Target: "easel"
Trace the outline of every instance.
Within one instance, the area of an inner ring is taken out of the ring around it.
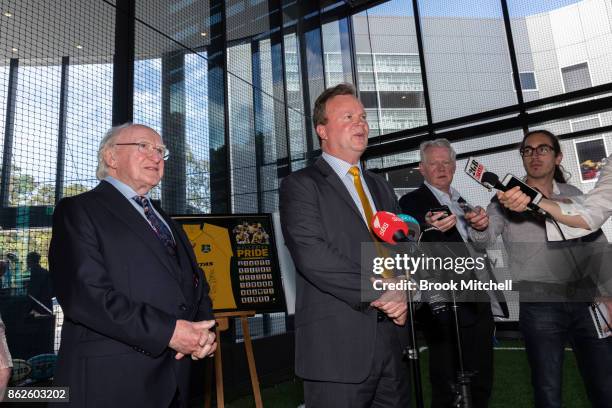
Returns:
[[[256,408],[263,408],[261,395],[251,339],[247,318],[255,315],[255,311],[240,311],[236,312],[223,312],[214,314],[217,325],[215,331],[217,342],[217,348],[214,357],[214,367],[216,387],[217,408],[224,408],[224,397],[222,365],[220,334],[229,328],[229,318],[239,317],[241,322],[244,341],[255,405]],[[209,375],[205,385],[206,398],[205,396],[205,408],[210,408],[212,398],[211,394],[212,382]]]

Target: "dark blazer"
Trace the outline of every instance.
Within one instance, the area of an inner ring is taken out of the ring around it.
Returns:
[[[178,361],[174,359],[175,353],[168,347],[177,319],[195,321],[213,318],[207,283],[197,265],[190,243],[181,228],[159,209],[161,215],[169,225],[177,244],[177,259],[170,256],[147,222],[115,187],[103,180],[95,189],[80,195],[63,199],[58,204],[53,215],[53,230],[49,255],[50,270],[58,300],[65,316],[54,385],[70,386],[70,402],[74,407],[133,407],[137,406],[168,407],[178,388],[182,406],[187,404],[191,360],[189,356]],[[195,276],[199,276],[199,285],[195,285]]]
[[[430,209],[438,207],[442,205],[431,191],[424,183],[419,188],[401,197],[399,201],[399,205],[403,213],[413,216],[422,225],[426,225],[425,215]],[[463,242],[463,239],[456,227],[454,227],[445,232],[437,231],[429,231],[423,235],[423,240],[427,242]]]
[[[430,209],[438,207],[442,205],[428,187],[423,183],[419,188],[405,195],[399,200],[399,204],[403,213],[410,215],[417,219],[421,225],[425,225],[425,215]],[[464,242],[463,238],[455,226],[445,232],[434,230],[429,231],[423,234],[422,242]],[[490,308],[489,303],[484,303],[480,305],[469,302],[462,302],[458,310],[460,319],[462,325],[470,325],[475,322],[477,312],[476,308],[479,306]],[[433,318],[429,305],[423,305],[417,312],[417,317],[420,322],[427,324],[432,323]],[[452,250],[455,256],[472,256],[466,248],[462,248],[454,245]],[[442,256],[448,256],[444,247],[440,247],[435,255]],[[471,275],[466,273],[461,277],[465,279],[472,277]]]
[[[295,322],[296,356],[296,374],[305,379],[310,380],[351,383],[359,383],[366,379],[372,368],[377,325],[377,312],[361,300],[361,242],[372,242],[372,237],[358,209],[342,181],[324,159],[320,158],[313,165],[285,177],[280,190],[280,214],[284,237],[297,269],[296,284],[297,292]],[[363,175],[377,210],[398,211],[397,202],[393,190],[383,178],[366,170]],[[401,342],[407,334],[405,327],[398,328]]]

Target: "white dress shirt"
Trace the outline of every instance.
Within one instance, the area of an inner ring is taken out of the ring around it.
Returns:
[[[344,184],[361,214],[364,221],[369,229],[368,221],[366,219],[363,207],[354,183],[353,175],[349,173],[349,169],[354,166],[358,167],[360,171],[360,177],[362,185],[371,207],[374,215],[377,211],[374,202],[364,178],[363,177],[363,170],[360,163],[353,165],[323,151],[322,157],[332,168]]]
[[[576,228],[560,224],[560,227],[566,239],[578,238],[589,234],[601,227],[612,214],[612,155],[607,158],[606,163],[601,170],[599,178],[594,188],[585,195],[574,197],[568,202],[557,202],[563,214],[568,215],[578,215],[582,216],[591,229],[587,230],[580,228]],[[547,223],[547,235],[549,240],[554,241],[562,240],[562,238],[557,229],[552,223]]]

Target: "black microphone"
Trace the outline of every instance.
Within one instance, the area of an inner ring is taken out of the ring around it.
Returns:
[[[401,213],[397,215],[401,220],[405,222],[408,227],[408,233],[407,235],[410,241],[418,242],[420,237],[421,231],[421,227],[418,221],[413,217],[409,215]]]
[[[489,171],[485,171],[482,176],[481,180],[482,180],[483,184],[485,183],[489,185],[498,190],[505,191],[507,191],[507,187],[502,184],[499,180],[499,177],[494,173]]]
[[[482,174],[481,180],[483,184],[487,184],[491,186],[496,189],[504,192],[510,189],[499,181],[499,177],[494,173],[486,171]],[[546,216],[548,213],[536,204],[530,201],[527,205],[528,208],[536,212]],[[530,189],[531,187],[526,186]]]

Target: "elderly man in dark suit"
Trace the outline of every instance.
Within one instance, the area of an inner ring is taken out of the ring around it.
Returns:
[[[53,218],[53,231],[49,255],[50,271],[57,297],[65,315],[54,385],[70,387],[70,403],[76,407],[154,407],[187,406],[189,394],[190,359],[200,359],[211,354],[216,348],[215,336],[211,329],[214,325],[207,283],[197,264],[189,241],[179,226],[149,200],[149,191],[160,182],[168,153],[159,134],[144,125],[127,124],[109,130],[99,146],[97,177],[102,181],[95,189],[77,196],[65,198],[58,203]]]
[[[406,323],[407,306],[405,293],[388,291],[371,303],[361,302],[361,243],[374,240],[369,227],[372,216],[377,210],[397,211],[397,201],[391,188],[383,178],[363,169],[359,160],[367,145],[369,129],[364,109],[351,85],[341,84],[323,92],[315,103],[313,121],[321,143],[322,155],[314,164],[290,175],[283,181],[280,192],[280,212],[284,236],[298,272],[296,279],[297,293],[295,323],[296,353],[296,373],[304,379],[306,407],[405,407],[410,405],[409,378],[402,361],[402,351],[407,335]]]
[[[423,234],[423,241],[436,242],[456,242],[461,243],[469,241],[468,228],[483,230],[488,226],[488,218],[484,209],[467,206],[465,199],[451,186],[456,168],[456,153],[446,138],[437,140],[423,142],[420,147],[421,160],[419,169],[425,180],[419,188],[403,196],[399,202],[403,213],[413,216],[422,224],[427,224],[436,228]],[[424,303],[417,313],[417,318],[423,325],[425,338],[430,351],[430,381],[432,385],[432,408],[441,408],[452,407],[458,391],[457,385],[458,355],[456,333],[449,305],[432,304]],[[471,378],[473,407],[487,407],[492,388],[493,374],[493,337],[494,327],[490,299],[486,297],[478,302],[462,302],[458,310],[463,358],[465,365],[465,370],[475,375]],[[442,256],[472,256],[467,247],[454,246],[450,253],[444,254],[444,246],[439,246]],[[507,316],[507,308],[504,302],[494,302],[497,314]],[[444,205],[451,211],[447,216],[441,212],[431,211]]]

